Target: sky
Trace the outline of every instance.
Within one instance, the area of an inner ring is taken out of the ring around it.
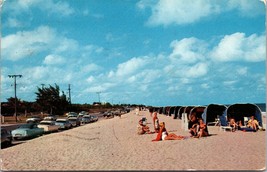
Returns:
[[[258,0],[97,0],[4,0],[1,7],[1,102],[7,101],[7,98],[14,97],[14,78],[9,78],[8,75],[23,75],[16,79],[17,85],[17,98],[26,101],[35,101],[37,88],[57,84],[68,97],[68,87],[70,83],[71,103],[90,104],[100,101],[115,104],[140,104],[156,106],[201,105],[207,105],[212,103],[223,104],[246,103],[266,103],[266,44],[265,21],[265,8],[264,3]]]

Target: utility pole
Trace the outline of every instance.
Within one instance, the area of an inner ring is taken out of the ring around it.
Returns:
[[[15,120],[17,123],[17,102],[16,89],[16,84],[17,86],[16,82],[16,78],[19,77],[20,78],[23,76],[21,75],[8,75],[9,78],[14,78],[14,85],[15,99]]]
[[[69,98],[68,98],[70,105],[71,103],[71,91],[70,84],[68,84],[68,90]]]
[[[101,92],[96,92],[98,94],[99,104],[100,102],[100,96]]]

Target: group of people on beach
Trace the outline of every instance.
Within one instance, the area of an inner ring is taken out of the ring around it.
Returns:
[[[201,137],[205,137],[209,135],[209,134],[207,126],[204,122],[202,118],[200,116],[198,119],[195,112],[193,112],[190,117],[190,119],[188,123],[188,128],[189,132],[191,135],[191,137],[199,138]]]
[[[147,120],[144,116],[143,118],[139,120],[138,133],[139,134],[150,134],[157,133],[157,134],[156,138],[151,141],[170,140],[182,140],[186,138],[186,136],[177,135],[174,133],[169,133],[166,128],[165,126],[165,122],[159,122],[158,115],[157,117],[157,112],[151,112],[150,114],[152,118],[154,130],[154,132],[150,131],[149,127],[145,124],[147,124]],[[196,138],[208,136],[209,135],[208,132],[206,124],[204,123],[202,119],[197,119],[195,115],[193,115],[188,125],[189,133],[190,133],[192,137],[196,137]]]
[[[139,134],[152,134],[157,133],[157,137],[151,141],[170,140],[182,140],[188,137],[184,136],[174,134],[176,133],[171,133],[167,132],[167,130],[165,126],[165,122],[159,122],[159,119],[156,111],[152,112],[150,110],[150,115],[152,118],[153,123],[154,131],[151,131],[147,125],[147,120],[144,116],[143,118],[139,120],[138,133]],[[188,122],[188,128],[190,135],[190,137],[195,138],[205,137],[210,135],[208,129],[208,128],[204,121],[201,117],[197,116],[195,112],[192,112],[192,113]],[[239,130],[243,130],[244,128],[241,120],[237,122],[236,123],[234,118],[229,118],[229,125],[232,129],[232,131]],[[257,120],[256,120],[254,116],[251,116],[249,120],[247,122],[246,127],[247,127],[253,131],[257,131],[259,128],[259,124]]]
[[[234,118],[229,118],[229,125],[232,129],[232,131],[241,130],[245,129],[243,125],[241,120],[240,119],[237,123]],[[253,131],[257,131],[259,128],[259,124],[257,120],[254,116],[251,116],[249,120],[248,119],[246,126],[244,126],[252,130]]]

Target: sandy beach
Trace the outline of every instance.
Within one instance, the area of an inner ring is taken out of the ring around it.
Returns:
[[[142,117],[147,117],[148,121],[148,125],[152,130],[152,118],[147,111],[141,111],[139,115],[135,115],[135,111],[131,111],[130,113],[110,119],[103,120],[66,131],[45,135],[35,139],[30,140],[24,143],[1,150],[1,171],[8,171],[35,170],[58,170],[62,171],[71,170],[136,170],[262,170],[266,168],[266,131],[250,132],[244,132],[240,131],[232,132],[228,132],[220,131],[218,126],[209,126],[209,131],[211,136],[204,138],[190,138],[183,140],[173,140],[153,142],[151,140],[156,138],[156,134],[137,135],[137,130],[138,120]],[[189,136],[188,132],[181,129],[181,120],[159,114],[158,119],[166,123],[166,127],[169,133],[173,133],[180,135]]]

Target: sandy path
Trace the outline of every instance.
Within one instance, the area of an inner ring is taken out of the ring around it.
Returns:
[[[205,138],[197,139],[193,139],[152,142],[151,140],[155,138],[157,134],[141,135],[137,135],[136,132],[138,121],[142,116],[147,116],[150,128],[152,128],[152,120],[147,111],[142,111],[139,116],[135,115],[134,111],[120,117],[116,117],[112,119],[103,120],[90,124],[62,132],[45,135],[22,144],[1,150],[2,170],[103,170],[183,170],[187,169],[206,170],[251,170],[264,169],[266,166],[266,142],[265,131],[260,131],[255,133],[238,131],[234,133],[219,131],[218,127],[208,127],[212,136]],[[187,132],[180,129],[180,120],[162,115],[158,115],[160,121],[165,121],[167,130],[176,134],[188,136]]]

